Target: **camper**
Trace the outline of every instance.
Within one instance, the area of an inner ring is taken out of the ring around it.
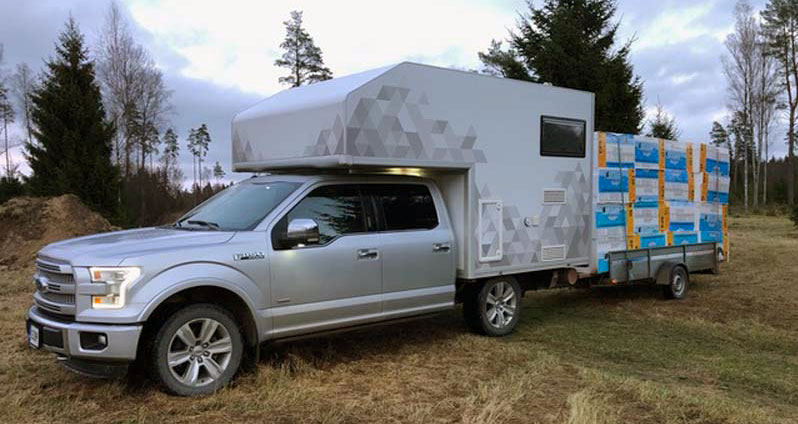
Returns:
[[[234,171],[258,174],[217,194],[169,226],[113,232],[52,243],[38,252],[33,305],[27,315],[30,347],[52,351],[67,368],[90,375],[123,373],[132,362],[148,366],[166,390],[177,395],[206,395],[229,383],[243,362],[256,357],[260,344],[428,316],[461,305],[466,322],[477,332],[489,336],[509,335],[518,324],[524,291],[541,288],[610,286],[637,283],[659,285],[669,299],[685,297],[691,272],[715,271],[728,253],[723,196],[723,161],[718,148],[617,134],[594,133],[594,97],[592,93],[410,63],[396,65],[283,91],[236,115],[232,123],[232,154]]]

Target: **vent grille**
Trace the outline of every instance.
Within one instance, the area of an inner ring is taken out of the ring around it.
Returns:
[[[543,195],[543,204],[566,204],[566,190],[562,189],[545,189]]]
[[[543,246],[541,249],[541,261],[549,261],[564,260],[566,257],[566,245],[557,245],[555,246]]]

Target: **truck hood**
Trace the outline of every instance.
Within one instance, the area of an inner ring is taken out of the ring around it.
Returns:
[[[180,230],[162,227],[154,227],[105,233],[70,239],[50,244],[41,249],[39,254],[54,259],[67,261],[74,266],[115,266],[122,262],[125,258],[157,253],[161,251],[173,251],[178,249],[225,243],[233,237],[234,232],[211,231],[198,231]]]

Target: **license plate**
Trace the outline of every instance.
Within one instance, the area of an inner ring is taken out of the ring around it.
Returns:
[[[40,330],[35,324],[31,323],[28,336],[28,340],[30,347],[35,349],[39,349],[40,345]]]

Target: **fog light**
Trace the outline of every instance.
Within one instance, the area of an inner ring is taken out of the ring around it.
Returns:
[[[107,335],[102,333],[84,332],[80,332],[80,344],[82,349],[87,350],[97,350],[97,351],[105,349],[107,346]]]

